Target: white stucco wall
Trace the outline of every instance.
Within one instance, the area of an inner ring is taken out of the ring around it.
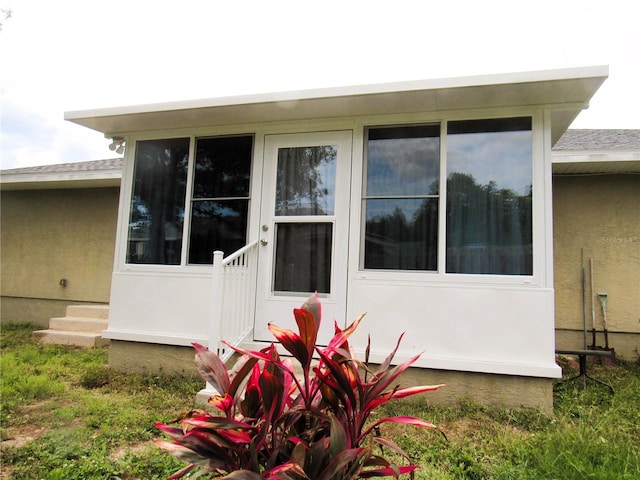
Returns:
[[[554,333],[547,320],[553,317],[553,290],[541,288],[495,287],[459,285],[418,284],[393,287],[387,283],[353,282],[350,291],[349,318],[354,319],[361,313],[367,313],[353,342],[355,348],[363,351],[367,334],[371,334],[371,361],[381,361],[395,347],[398,337],[405,333],[396,357],[399,361],[423,352],[415,366],[440,369],[530,376],[559,377],[562,373],[554,361]]]
[[[206,345],[209,337],[209,326],[211,306],[211,281],[210,272],[199,275],[189,274],[115,272],[112,278],[109,328],[103,335],[107,338],[143,342],[188,346],[195,341]]]

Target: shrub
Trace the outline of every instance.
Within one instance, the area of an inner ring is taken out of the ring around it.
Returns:
[[[201,345],[195,343],[196,356],[195,361],[201,376],[218,392],[208,402],[217,409],[218,416],[199,409],[192,411],[169,425],[156,423],[157,427],[174,441],[156,440],[157,445],[189,464],[169,478],[181,478],[189,473],[210,474],[217,478],[248,480],[272,479],[295,480],[338,480],[411,474],[418,468],[398,445],[380,435],[380,425],[387,423],[405,424],[430,429],[437,428],[423,419],[409,416],[396,416],[374,420],[369,418],[375,409],[389,401],[437,389],[442,385],[401,388],[395,383],[399,375],[418,359],[418,355],[399,365],[391,365],[401,339],[385,361],[374,370],[368,363],[369,345],[364,363],[357,360],[353,354],[348,341],[363,317],[359,318],[344,330],[335,325],[335,334],[326,347],[320,348],[315,345],[321,317],[321,306],[315,293],[300,309],[293,309],[298,333],[269,324],[269,329],[276,339],[300,365],[301,373],[295,375],[293,359],[280,357],[274,344],[259,351],[245,350],[228,345],[242,355],[233,370],[237,373],[232,375],[218,356]],[[406,460],[407,465],[394,465],[382,455],[386,451]]]

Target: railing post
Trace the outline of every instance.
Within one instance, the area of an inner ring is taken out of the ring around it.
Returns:
[[[255,288],[255,276],[256,272],[254,263],[255,253],[258,243],[256,241],[231,254],[225,260],[223,251],[213,252],[210,304],[210,316],[208,320],[209,330],[208,334],[209,350],[217,354],[225,363],[232,353],[231,349],[222,348],[222,339],[238,346],[250,332],[255,306],[254,302],[248,300],[253,297],[251,289]],[[205,388],[196,395],[196,403],[206,403],[211,396],[218,393],[212,385],[207,382]]]
[[[211,310],[209,322],[209,343],[208,347],[210,351],[219,354],[219,343],[221,339],[222,320],[223,310],[223,259],[224,253],[221,251],[214,251],[213,254],[211,293]],[[215,388],[207,382],[205,389],[200,392],[206,398],[216,392]]]
[[[212,301],[209,334],[209,349],[217,354],[221,337],[223,306],[223,257],[224,255],[222,251],[214,251],[213,256],[212,287]]]

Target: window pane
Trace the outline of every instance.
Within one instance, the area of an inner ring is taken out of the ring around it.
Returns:
[[[333,146],[315,146],[311,147],[279,148],[278,155],[275,214],[280,216],[295,215],[334,215],[337,148]]]
[[[202,138],[196,139],[196,151],[190,232],[188,264],[211,264],[213,251],[220,250],[229,255],[246,245],[246,238],[250,183],[250,174],[253,149],[253,135],[226,137]]]
[[[191,224],[189,250],[189,264],[212,264],[213,250],[222,250],[226,256],[242,248],[246,242],[248,200],[222,200],[220,201],[199,201],[193,203],[191,215]]]
[[[253,144],[253,136],[239,136],[237,137],[222,137],[198,139],[196,146],[195,171],[193,193],[193,198],[248,197],[251,160]]]
[[[332,235],[333,223],[277,223],[276,228],[276,255],[273,291],[278,292],[297,292],[310,293],[316,291],[320,293],[330,293],[331,262],[332,248]]]
[[[136,143],[135,165],[132,200],[130,214],[127,262],[139,264],[156,264],[175,265],[180,263],[189,147],[189,138],[142,141]]]
[[[447,254],[446,269],[448,273],[532,275],[532,138],[530,117],[474,121],[449,122],[447,146]]]
[[[371,199],[366,201],[365,252],[365,268],[374,269],[419,270],[433,271],[437,269],[438,204],[438,198],[427,199]]]
[[[366,193],[363,206],[365,213],[364,268],[371,269],[412,270],[433,271],[437,269],[438,224],[438,205],[440,166],[440,125],[372,128],[368,130],[366,178]]]
[[[369,129],[368,140],[367,171],[367,196],[399,196],[422,195],[437,195],[439,188],[440,144],[439,135],[440,125],[381,128]]]

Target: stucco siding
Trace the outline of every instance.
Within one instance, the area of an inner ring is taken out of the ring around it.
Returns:
[[[556,343],[557,348],[583,348],[583,311],[581,269],[581,249],[585,273],[588,345],[592,345],[592,294],[594,298],[597,331],[603,329],[603,314],[601,305],[597,298],[598,291],[608,293],[607,312],[610,347],[615,348],[616,353],[627,358],[637,358],[640,342],[640,175],[623,175],[555,176],[553,185],[554,219],[554,252]],[[594,288],[592,293],[589,263],[592,258]],[[597,346],[604,346],[604,337],[600,333],[597,338]]]
[[[114,251],[119,188],[96,188],[92,189],[65,189],[2,191],[1,206],[2,223],[1,234],[1,265],[2,322],[29,321],[46,325],[50,316],[59,315],[66,305],[77,303],[108,303]],[[67,279],[66,287],[60,284],[61,279]]]

